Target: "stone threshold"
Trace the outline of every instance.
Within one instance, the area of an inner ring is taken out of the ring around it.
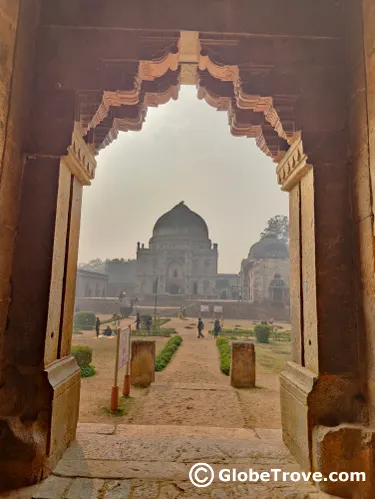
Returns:
[[[216,384],[200,383],[175,383],[177,382],[163,383],[155,382],[151,384],[151,389],[163,389],[168,390],[172,389],[181,390],[199,390],[220,391],[231,391],[234,389],[229,385]]]

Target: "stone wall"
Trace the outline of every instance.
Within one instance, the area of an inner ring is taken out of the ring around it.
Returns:
[[[95,275],[95,273],[90,273],[86,271],[82,271],[78,270],[77,274],[76,287],[76,297],[84,298],[85,297],[104,297],[108,295],[110,296],[107,290],[108,276],[103,274],[101,275]]]
[[[24,5],[20,17],[20,0],[0,0],[0,31],[1,35],[0,52],[0,197],[0,338],[5,328],[7,313],[11,295],[10,280],[14,245],[19,207],[20,189],[23,166],[23,158],[21,150],[21,141],[27,114],[27,93],[30,87],[31,68],[33,63],[33,43],[31,42],[35,28],[35,20],[38,2],[33,0]],[[12,168],[3,168],[4,163],[12,163]],[[22,34],[17,38],[17,32]]]
[[[8,309],[11,298],[11,285],[10,281],[16,232],[17,228],[21,190],[21,184],[24,162],[22,144],[25,131],[25,125],[28,125],[28,93],[31,88],[32,68],[34,56],[34,46],[33,41],[35,33],[38,13],[38,1],[21,2],[17,0],[0,0],[0,31],[1,35],[0,52],[0,223],[0,365],[3,361],[2,354],[4,347],[4,331],[6,326]],[[4,164],[12,164],[11,168],[4,168]]]
[[[373,24],[375,20],[374,9],[370,7],[370,1],[364,0],[363,5],[363,18],[360,2],[348,2],[349,20],[347,45],[349,78],[348,89],[350,112],[349,118],[350,138],[349,150],[352,181],[352,194],[354,229],[353,237],[356,245],[354,256],[358,271],[356,276],[357,300],[357,321],[360,338],[361,379],[365,386],[368,377],[370,417],[375,422],[375,364],[370,353],[373,349],[373,340],[375,336],[375,283],[374,246],[373,179],[375,164],[375,147],[371,143],[371,123],[374,130],[375,122],[375,102],[370,106],[371,96],[375,90],[374,60],[372,56],[372,72],[371,68],[371,45],[374,50],[374,40],[370,35],[373,31]],[[365,45],[363,30],[365,28]]]
[[[222,301],[210,302],[201,301],[197,302],[194,306],[190,306],[188,310],[188,316],[193,317],[198,317],[201,315],[208,317],[213,317],[213,309],[214,305],[221,305],[222,307],[224,319],[258,320],[256,321],[275,319],[273,320],[284,322],[289,322],[289,309],[283,306],[277,306],[266,301],[260,304],[256,303],[228,301],[230,300],[224,300]],[[209,305],[209,312],[201,314],[200,309],[200,304],[205,305]]]
[[[351,88],[351,115],[350,126],[353,131],[351,143],[354,201],[357,223],[357,235],[359,246],[359,259],[360,279],[357,285],[361,288],[362,305],[358,319],[361,328],[366,336],[363,342],[363,346],[367,345],[367,359],[364,351],[360,353],[367,362],[367,373],[369,396],[369,407],[370,423],[375,424],[375,361],[374,350],[375,328],[375,266],[374,225],[375,153],[375,36],[374,32],[375,14],[375,4],[370,0],[363,0],[363,23],[364,37],[362,37],[362,19],[358,20],[358,42],[352,44],[351,62],[354,69]],[[364,45],[359,43],[364,40]]]
[[[75,308],[81,311],[89,311],[93,312],[97,314],[119,314],[121,305],[118,298],[108,298],[104,299],[100,298],[91,298],[77,297],[75,301]],[[122,306],[128,306],[125,302]]]

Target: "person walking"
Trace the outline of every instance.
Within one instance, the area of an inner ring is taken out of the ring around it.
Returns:
[[[204,328],[204,324],[201,318],[199,318],[197,326],[198,332],[198,338],[204,338],[204,334],[203,336],[202,331]]]
[[[96,319],[95,329],[96,331],[96,337],[99,337],[100,329],[101,322],[98,316]]]
[[[136,330],[139,330],[140,329],[141,319],[139,312],[137,312],[136,317]]]
[[[214,338],[217,338],[221,329],[221,327],[219,319],[216,319],[214,323]]]

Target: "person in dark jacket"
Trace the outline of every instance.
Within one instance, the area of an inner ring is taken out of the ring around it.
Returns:
[[[199,318],[197,326],[198,332],[198,338],[204,338],[204,334],[203,336],[202,331],[204,328],[204,324],[201,318]]]
[[[108,325],[105,330],[104,333],[105,336],[112,336],[112,330],[110,326]]]
[[[214,323],[214,337],[217,338],[221,330],[220,320],[218,319],[216,319]]]
[[[99,337],[100,327],[101,323],[99,317],[97,317],[96,320],[95,328],[96,332],[96,336]]]
[[[137,312],[136,317],[136,329],[138,330],[140,329],[141,319],[139,312]]]

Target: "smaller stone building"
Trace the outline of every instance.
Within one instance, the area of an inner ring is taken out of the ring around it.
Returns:
[[[283,241],[278,238],[276,234],[269,234],[261,239],[251,247],[247,259],[242,260],[241,269],[241,291],[244,300],[248,300],[252,303],[268,303],[274,305],[281,305],[289,307],[289,256],[288,245]]]
[[[76,289],[76,298],[105,297],[107,296],[107,289],[109,277],[107,274],[99,272],[79,268],[77,272]]]
[[[130,260],[118,259],[106,261],[105,270],[109,277],[107,289],[108,296],[117,297],[121,292],[125,292],[129,296],[133,296],[136,294],[137,280],[137,263],[135,259]]]
[[[235,300],[239,299],[240,293],[240,283],[239,274],[223,274],[219,273],[217,277],[216,284],[216,294],[218,299],[225,300]]]

